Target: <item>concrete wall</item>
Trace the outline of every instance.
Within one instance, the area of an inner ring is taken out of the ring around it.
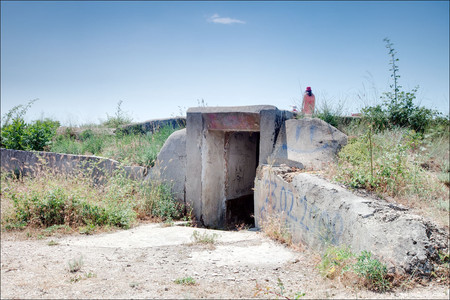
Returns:
[[[186,118],[182,117],[174,117],[176,118],[158,119],[149,120],[147,121],[138,123],[134,123],[121,126],[120,130],[126,134],[133,133],[140,133],[144,134],[148,132],[152,133],[159,129],[164,127],[169,126],[175,129],[182,128],[186,126]]]
[[[363,250],[368,250],[385,262],[393,270],[403,272],[429,275],[432,269],[432,261],[437,259],[437,250],[448,248],[448,234],[423,219],[408,212],[406,208],[375,198],[359,196],[337,185],[311,174],[305,173],[292,173],[289,168],[260,166],[255,181],[255,222],[257,227],[261,227],[269,216],[278,218],[286,224],[295,242],[301,242],[314,249],[322,249],[331,244],[349,246],[357,253]]]
[[[179,202],[184,203],[185,201],[186,168],[187,161],[186,152],[186,129],[181,129],[171,134],[162,147],[157,157],[154,167],[149,170],[149,174],[145,180],[161,181],[170,185],[174,196]]]
[[[93,178],[95,183],[103,183],[115,172],[122,172],[132,179],[143,179],[147,173],[147,169],[143,167],[127,166],[123,166],[117,161],[100,157],[92,156],[76,155],[47,152],[14,150],[1,148],[1,168],[2,172],[13,172],[25,176],[38,176],[39,172],[48,171],[54,172],[60,174],[70,174],[75,175],[81,172],[87,174]]]

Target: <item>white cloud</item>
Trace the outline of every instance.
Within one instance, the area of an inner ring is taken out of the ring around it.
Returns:
[[[236,23],[241,24],[245,24],[246,22],[241,20],[229,18],[227,17],[221,17],[217,14],[213,14],[208,20],[210,22],[216,23],[219,24],[232,24]]]

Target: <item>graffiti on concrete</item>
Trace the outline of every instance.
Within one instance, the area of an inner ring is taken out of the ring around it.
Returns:
[[[329,242],[333,244],[338,244],[341,236],[344,230],[344,223],[341,215],[337,212],[330,212],[317,206],[313,203],[309,202],[306,195],[301,196],[297,196],[289,189],[273,180],[265,179],[264,184],[268,191],[263,204],[259,212],[262,219],[266,216],[268,212],[284,212],[286,216],[286,222],[293,224],[293,227],[299,227],[303,231],[318,236],[322,242]]]
[[[297,124],[295,131],[295,143],[290,142],[288,147],[287,142],[282,144],[282,149],[285,150],[301,154],[305,154],[314,153],[322,151],[331,147],[331,145],[327,142],[326,142],[319,146],[314,147],[315,143],[314,144],[315,137],[317,130],[317,126],[313,125],[309,126],[309,133],[304,131],[308,130]],[[336,142],[333,138],[333,133],[331,130],[330,133],[332,138],[331,143]],[[307,139],[309,136],[309,143],[304,143]]]

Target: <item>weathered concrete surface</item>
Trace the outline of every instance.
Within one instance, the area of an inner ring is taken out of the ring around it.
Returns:
[[[335,159],[336,155],[341,148],[347,144],[347,136],[329,124],[317,118],[304,118],[300,119],[295,119],[287,120],[282,126],[276,142],[275,149],[269,158],[269,163],[275,165],[286,164],[300,168],[304,168],[318,170],[328,167],[329,163]]]
[[[190,108],[187,112],[187,136],[186,145],[187,163],[186,186],[186,202],[193,207],[193,212],[197,219],[208,227],[223,228],[226,212],[226,200],[252,193],[253,181],[257,164],[261,162],[266,162],[269,154],[273,152],[276,136],[285,119],[292,117],[291,113],[278,110],[275,106],[261,105],[259,106],[227,107],[204,107]]]
[[[253,194],[254,179],[256,175],[256,169],[258,164],[257,155],[256,156],[259,146],[259,132],[225,132],[225,161],[226,165],[225,192],[226,199],[232,199],[248,195]]]
[[[289,168],[262,166],[258,170],[255,182],[255,222],[257,227],[261,226],[267,217],[279,217],[285,222],[295,241],[300,241],[314,249],[321,249],[330,244],[350,246],[353,251],[357,253],[363,250],[368,250],[387,263],[391,270],[419,274],[430,274],[433,268],[432,261],[437,259],[439,249],[448,249],[449,235],[434,225],[418,216],[410,214],[406,208],[378,199],[367,196],[359,196],[337,185],[311,174],[305,173],[289,173]]]
[[[169,126],[175,129],[182,128],[186,126],[186,118],[182,117],[174,117],[176,118],[157,119],[149,120],[144,122],[136,123],[129,124],[121,126],[120,131],[126,134],[133,133],[139,133],[144,134],[148,132],[152,133],[166,126]]]
[[[143,179],[147,173],[147,168],[136,166],[123,166],[118,162],[114,160],[100,157],[92,156],[64,154],[50,152],[14,150],[1,148],[1,168],[2,172],[13,172],[18,175],[25,176],[38,176],[40,172],[49,171],[61,174],[67,174],[76,175],[82,172],[92,177],[95,183],[102,183],[106,181],[108,177],[117,172],[123,172],[128,177],[132,179]]]
[[[154,167],[150,169],[149,174],[146,179],[166,182],[171,186],[174,197],[180,202],[184,204],[185,198],[186,166],[187,162],[186,153],[186,129],[181,129],[171,134],[162,147],[155,163]]]

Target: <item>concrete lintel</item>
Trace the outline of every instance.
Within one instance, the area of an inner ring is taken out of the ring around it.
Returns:
[[[200,113],[204,114],[211,113],[260,113],[261,111],[268,110],[276,110],[278,109],[274,106],[270,105],[255,105],[251,106],[233,106],[225,107],[227,106],[215,107],[194,107],[190,108],[187,110],[187,114],[192,113]]]
[[[204,123],[207,130],[234,131],[246,131],[255,132],[260,130],[260,117],[259,113],[235,112],[237,113],[207,113],[203,114]]]

